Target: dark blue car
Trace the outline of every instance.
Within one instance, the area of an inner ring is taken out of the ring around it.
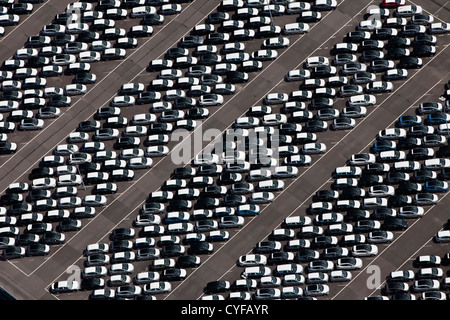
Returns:
[[[441,124],[448,123],[450,122],[450,115],[446,113],[442,112],[429,113],[426,119],[426,123],[430,125],[437,125]]]
[[[444,181],[438,180],[430,180],[426,182],[424,188],[426,192],[434,193],[435,192],[441,193],[442,192],[447,192],[448,190],[448,183]]]
[[[386,140],[378,140],[380,141],[375,141],[373,145],[372,144],[372,149],[371,151],[376,153],[384,151],[396,150],[396,144],[394,141]]]
[[[400,116],[397,123],[397,126],[401,128],[408,127],[410,127],[420,125],[422,124],[422,118],[418,116],[414,115],[403,115],[405,116]]]

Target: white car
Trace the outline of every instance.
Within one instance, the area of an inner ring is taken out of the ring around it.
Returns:
[[[263,116],[262,123],[264,125],[277,125],[282,124],[287,122],[287,116],[283,114],[269,114],[271,115],[267,115]]]
[[[372,244],[359,244],[361,245],[356,245],[352,246],[351,251],[352,256],[357,257],[365,257],[374,256],[378,254],[378,249],[376,245]]]
[[[390,128],[386,129],[380,130],[377,137],[380,139],[385,140],[398,139],[405,138],[407,134],[406,130],[402,128]]]
[[[366,94],[363,94],[359,95],[355,95],[350,97],[348,101],[349,106],[372,106],[376,104],[376,97],[373,95]]]
[[[83,51],[85,52],[80,52],[78,55],[78,61],[86,63],[97,62],[101,60],[101,55],[99,52],[93,51]]]
[[[429,32],[432,34],[441,34],[450,32],[450,25],[449,23],[441,22],[434,22],[436,23],[432,23],[429,27]]]
[[[425,160],[422,166],[424,169],[435,170],[439,170],[443,168],[447,168],[450,167],[450,159],[442,158],[437,158],[433,159],[429,159]]]
[[[286,34],[290,35],[291,34],[301,34],[309,32],[310,28],[310,27],[308,24],[300,22],[297,22],[293,23],[289,23],[285,25],[283,29],[283,33]]]
[[[258,126],[260,121],[258,118],[254,117],[240,117],[235,120],[234,126],[237,128],[252,128]]]
[[[137,125],[144,125],[154,123],[157,121],[157,117],[155,114],[147,113],[143,113],[141,114],[135,114],[132,119],[132,124]]]
[[[326,145],[323,143],[306,143],[308,144],[304,144],[302,148],[302,153],[305,154],[318,154],[325,153],[327,149]]]
[[[67,175],[62,175],[58,177],[58,181],[57,182],[58,186],[72,186],[79,185],[82,183],[82,179],[81,175],[73,174],[65,174]]]
[[[422,14],[423,10],[423,8],[419,5],[406,5],[404,6],[400,6],[396,8],[395,12],[395,16],[402,17],[408,17],[412,16],[416,14]]]
[[[152,167],[153,163],[153,161],[151,158],[147,157],[135,157],[128,160],[128,167],[132,169],[143,169]]]
[[[50,290],[53,293],[62,293],[78,291],[80,288],[80,283],[77,281],[73,280],[71,281],[60,281],[56,282],[51,285]]]
[[[135,103],[135,99],[133,96],[129,96],[128,95],[124,96],[117,96],[112,99],[111,104],[112,105],[118,107],[124,107],[133,106]]]
[[[382,23],[380,20],[376,19],[371,19],[367,20],[364,20],[359,23],[357,29],[361,31],[371,31],[375,29],[378,29],[382,28]]]
[[[285,77],[286,81],[297,81],[306,79],[310,78],[311,74],[312,73],[308,70],[304,69],[293,69],[295,70],[290,70],[286,75]]]
[[[403,207],[400,207],[398,211],[398,216],[402,218],[419,218],[423,216],[425,212],[426,211],[422,208],[424,207],[416,206],[407,206]]]
[[[198,104],[201,106],[214,106],[221,105],[224,101],[224,99],[222,95],[218,94],[203,94],[205,95],[201,95],[198,101]]]
[[[82,84],[67,84],[64,89],[65,95],[71,96],[76,95],[82,95],[86,93],[87,92],[87,88],[86,85]]]
[[[286,12],[290,14],[295,14],[306,11],[310,11],[311,9],[311,4],[310,4],[306,2],[301,2],[297,1],[291,2],[292,1],[288,2],[286,9]]]
[[[254,266],[265,265],[267,262],[267,258],[265,255],[257,254],[246,254],[248,255],[243,255],[239,257],[238,262],[239,265],[243,267]]]
[[[38,56],[38,50],[34,48],[25,48],[23,49],[19,49],[15,51],[14,57],[18,59],[29,59],[30,57],[34,57]]]
[[[107,201],[106,197],[101,195],[86,195],[83,199],[83,205],[86,206],[102,206],[106,205]]]
[[[287,102],[289,98],[288,94],[284,93],[268,93],[263,101],[267,104],[278,104],[282,103]]]
[[[375,163],[376,159],[375,155],[371,153],[359,153],[357,154],[353,154],[350,158],[349,163],[352,165],[365,165],[371,163]]]
[[[327,57],[321,56],[308,57],[305,63],[305,68],[309,69],[312,68],[323,65],[327,66],[330,65],[330,61]]]
[[[172,287],[171,283],[167,281],[156,281],[154,282],[148,283],[144,285],[143,292],[146,294],[151,294],[149,295],[158,294],[167,293],[171,291]]]
[[[450,242],[450,230],[441,230],[436,233],[434,237],[434,240],[439,243]]]

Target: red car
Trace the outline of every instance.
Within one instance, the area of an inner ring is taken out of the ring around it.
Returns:
[[[386,8],[395,8],[397,7],[406,5],[406,0],[383,0],[382,6]]]

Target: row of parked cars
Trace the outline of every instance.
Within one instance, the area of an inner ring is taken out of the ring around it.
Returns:
[[[422,217],[425,213],[424,207],[436,204],[438,200],[437,194],[448,192],[447,178],[437,173],[445,170],[447,159],[434,157],[435,146],[430,148],[432,155],[412,160],[398,161],[379,156],[384,151],[374,150],[379,142],[388,141],[401,144],[403,150],[414,150],[414,145],[408,145],[407,139],[421,141],[428,131],[434,131],[434,126],[420,125],[426,130],[417,135],[412,134],[414,125],[400,129],[396,128],[380,130],[376,140],[370,149],[372,153],[356,154],[351,156],[346,166],[336,168],[332,175],[335,179],[332,183],[330,190],[321,190],[317,191],[303,216],[293,216],[286,218],[281,227],[273,231],[267,240],[257,243],[252,254],[239,257],[237,265],[243,267],[242,280],[235,280],[247,284],[246,290],[254,290],[254,296],[249,292],[237,294],[230,292],[228,298],[249,299],[253,297],[258,299],[301,298],[315,296],[309,291],[312,285],[318,296],[329,294],[328,282],[352,280],[350,271],[363,267],[361,257],[372,257],[378,253],[377,244],[391,242],[394,238],[394,232],[405,230],[408,225],[408,219]],[[416,265],[422,267],[431,267],[419,270],[416,275],[410,271],[406,272],[410,280],[416,280],[412,286],[396,283],[387,285],[389,294],[397,294],[394,299],[416,299],[409,291],[420,292],[423,299],[446,299],[446,294],[436,290],[448,290],[448,278],[444,278],[441,285],[437,279],[443,278],[444,272],[437,267],[440,263],[440,257],[424,256],[417,259]],[[220,293],[231,291],[229,281],[213,281],[206,286],[207,295],[204,299],[224,299]],[[289,280],[283,279],[281,270],[288,269],[289,277],[300,279],[297,284],[307,284],[305,288],[292,288]],[[448,225],[435,235],[436,242],[448,242]],[[405,273],[400,271],[393,276],[400,278],[405,277]],[[418,109],[420,115],[427,103],[422,103]],[[346,270],[348,274],[342,276],[342,270]],[[270,264],[275,265],[275,269],[268,268]],[[317,263],[318,269],[313,268]],[[317,288],[318,283],[323,287]]]
[[[65,232],[81,230],[82,226],[81,219],[95,217],[97,207],[106,205],[107,200],[106,195],[116,193],[118,189],[117,182],[134,178],[134,169],[149,168],[152,164],[152,159],[148,157],[137,157],[133,152],[123,153],[120,161],[106,161],[115,159],[115,153],[105,150],[103,139],[107,141],[109,130],[98,132],[96,142],[83,144],[80,149],[76,143],[87,142],[89,135],[81,130],[68,137],[68,144],[56,146],[52,155],[43,157],[39,168],[35,168],[31,173],[31,183],[20,182],[10,185],[1,199],[2,204],[10,207],[2,207],[2,237],[3,259],[12,259],[27,256],[47,255],[50,249],[49,245],[65,243]],[[90,61],[74,61],[76,46],[70,49],[68,44],[87,44],[75,41],[82,35],[95,51],[86,51],[86,45],[76,51],[86,59],[101,58],[100,54],[109,48],[116,50],[109,41],[121,38],[123,29],[111,30],[99,27],[94,30],[81,30],[74,25],[69,31],[65,27],[73,12],[81,12],[83,21],[86,25],[99,19],[104,12],[122,5],[120,1],[100,1],[95,11],[92,4],[87,2],[68,4],[65,13],[55,16],[54,23],[43,27],[39,36],[29,38],[25,49],[17,50],[14,62],[28,61],[35,58],[53,59],[59,66],[68,66],[67,73],[79,75],[78,71],[90,71]],[[75,83],[64,88],[45,88],[45,98],[50,97],[49,102],[54,97],[61,98],[86,93],[86,83]],[[12,75],[13,79],[27,80],[24,74],[38,70],[31,68],[17,68],[16,63],[4,63],[4,75]],[[56,117],[61,113],[56,104],[51,106],[39,108],[40,124],[43,118]],[[18,121],[21,115],[29,116],[30,110],[12,110],[9,119]],[[85,190],[85,184],[96,184],[91,195],[78,196],[78,191],[82,186]],[[143,34],[136,28],[129,31],[137,37],[152,35],[152,29],[145,25]],[[2,151],[7,151],[7,144],[14,145],[7,141],[7,135],[2,134]],[[113,31],[110,36],[101,41],[99,31]],[[27,88],[26,93],[44,93],[44,90]],[[125,1],[124,6],[137,6],[135,2]],[[136,130],[127,130],[129,136],[136,137]],[[59,63],[58,56],[62,59],[68,57],[72,60]],[[19,101],[8,101],[15,103],[7,105],[13,109]],[[111,15],[107,18],[113,22],[118,18]],[[98,112],[99,120],[104,116],[104,112]],[[19,226],[24,226],[24,231],[20,233]],[[125,54],[124,46],[120,52]],[[117,134],[117,128],[111,131]],[[60,41],[57,46],[53,41]],[[55,228],[53,222],[58,222]],[[108,46],[100,48],[102,44]],[[50,43],[44,43],[50,39]]]
[[[116,21],[124,18],[116,13],[122,5],[120,1],[102,1],[95,7],[90,2],[72,3],[67,6],[65,13],[56,15],[52,23],[44,26],[38,35],[29,37],[24,48],[17,50],[11,59],[4,61],[2,66],[1,77],[2,83],[1,87],[3,100],[0,107],[1,111],[11,113],[1,124],[1,131],[6,134],[13,132],[16,127],[20,130],[29,130],[42,129],[44,125],[44,119],[58,117],[61,113],[61,107],[71,106],[73,96],[81,95],[87,92],[87,86],[96,82],[97,78],[91,70],[91,63],[99,61],[122,59],[126,57],[126,49],[137,47],[137,37],[147,37],[152,35],[154,29],[150,26],[133,26],[128,33],[125,29],[116,27]],[[47,78],[70,75],[74,76],[73,83],[62,88],[54,87],[47,87]],[[13,153],[17,148],[16,143],[5,144],[2,153]],[[76,16],[72,11],[76,11],[81,17]],[[37,108],[37,112],[32,111]]]
[[[156,200],[165,201],[173,195],[171,191],[178,189],[187,183],[181,179],[175,179],[167,182],[164,192],[160,193],[157,192],[151,195],[150,201],[145,204],[143,208],[147,214],[145,215],[140,215],[135,222],[137,226],[145,226],[143,232],[147,235],[161,235],[161,230],[153,227],[154,223],[161,221],[150,214],[150,212],[155,213],[155,210],[160,210],[164,212],[160,205],[160,202],[155,202]],[[215,241],[227,239],[227,232],[223,230],[214,230],[220,227],[235,227],[243,224],[243,219],[233,219],[236,217],[229,217],[229,220],[225,215],[230,215],[230,210],[233,208],[221,208],[221,210],[217,210],[215,211],[217,215],[224,215],[220,222],[220,224],[214,223],[203,223],[199,220],[195,227],[197,231],[210,231],[211,235],[207,238]],[[189,229],[189,225],[185,223],[180,224],[179,221],[185,221],[186,217],[185,212],[168,212],[165,221],[168,222],[178,222],[169,224],[167,228],[167,232],[175,234],[186,233]],[[160,72],[165,70],[158,65],[162,63],[160,61],[153,61],[149,67],[150,71],[159,71],[159,78],[169,77],[173,77],[174,72]],[[256,214],[258,206],[254,205],[241,206],[240,211],[242,215],[247,214]],[[186,191],[184,198],[195,199],[195,189],[187,190],[185,187],[184,191]],[[200,245],[198,249],[194,249],[195,252],[204,253],[210,252],[210,245],[204,246]],[[207,210],[197,210],[197,219],[201,219],[205,214],[208,215],[212,213],[212,210]],[[205,183],[204,179],[196,179],[194,177],[190,180],[198,186],[200,186]],[[219,188],[222,190],[207,190],[205,187],[205,191],[210,195],[215,194],[217,191],[224,192],[224,188]],[[182,51],[186,52],[188,50],[171,50],[168,55],[178,54]],[[205,159],[198,157],[196,160],[197,167],[201,165]],[[163,67],[171,66],[169,61],[162,61]],[[198,240],[198,235],[190,237],[186,237],[188,243],[190,238],[193,240]],[[210,201],[204,201],[204,207],[210,207],[211,205]],[[130,84],[130,87],[142,87],[142,84]],[[183,173],[185,177],[188,174],[181,172],[184,170],[179,170],[178,175],[181,177]],[[275,181],[279,188],[283,181]],[[186,202],[180,203],[177,205],[185,206]],[[179,192],[181,200],[183,192]],[[232,179],[236,179],[238,177],[233,175]],[[235,50],[230,46],[227,47],[231,50]],[[280,177],[282,177],[282,171],[280,171]],[[227,49],[224,45],[224,50],[228,50]],[[194,195],[190,194],[193,190]],[[204,172],[203,176],[207,173],[208,172]],[[255,204],[257,198],[255,196]],[[140,257],[139,252],[137,257]],[[211,176],[206,178],[212,178]],[[266,183],[268,187],[270,185]],[[221,214],[220,211],[224,211]],[[203,247],[206,249],[200,249]],[[194,250],[191,247],[190,250]],[[197,177],[202,178],[202,176]],[[224,181],[226,177],[224,176]]]
[[[20,23],[21,17],[32,13],[34,9],[34,5],[38,4],[43,2],[43,0],[27,0],[16,2],[13,0],[5,0],[0,3],[0,37],[3,37],[5,35],[6,31],[5,27],[18,25]]]
[[[152,201],[144,205],[143,209],[146,210],[151,209],[149,210],[154,210],[155,206],[157,209],[155,210],[161,210],[161,206],[159,204],[161,203],[154,203],[153,201],[155,198],[159,200],[164,199],[165,202],[169,197],[170,200],[173,196],[173,194],[166,192],[167,193],[162,192],[157,194],[151,195],[151,197]],[[189,225],[181,225],[177,227],[181,227],[184,232],[185,232],[189,229]],[[187,215],[180,215],[179,211],[174,213],[174,214],[178,219],[182,216],[186,216]],[[204,160],[202,159],[196,158],[198,159],[195,160],[202,161]],[[152,233],[153,232],[155,228],[149,228],[147,229],[152,229]],[[207,228],[211,228],[210,224],[208,222],[209,226],[208,225]],[[268,102],[270,98],[271,97],[268,97]],[[202,230],[204,229],[200,229],[198,230]],[[153,65],[150,66],[153,67]],[[186,217],[183,218],[186,219]]]
[[[417,256],[413,261],[412,266],[418,268],[417,271],[410,269],[392,271],[386,278],[386,283],[380,291],[381,295],[366,297],[365,300],[415,300],[419,297],[420,300],[447,300],[449,294],[444,292],[450,290],[450,280],[448,271],[444,268],[450,264],[449,260],[450,256],[448,252],[442,257],[430,254]]]

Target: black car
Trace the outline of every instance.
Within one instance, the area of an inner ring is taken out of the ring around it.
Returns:
[[[344,220],[347,222],[354,222],[369,218],[368,217],[368,214],[366,210],[358,209],[352,209],[348,210],[346,215],[344,215]]]
[[[268,264],[275,265],[287,263],[289,262],[289,254],[290,253],[281,251],[279,252],[275,252],[270,254],[268,260]]]
[[[148,104],[160,101],[160,94],[156,92],[150,91],[146,91],[148,92],[143,92],[138,94],[136,101],[137,104]]]
[[[184,254],[184,250],[182,246],[177,244],[169,244],[171,245],[166,245],[162,246],[162,253],[161,251],[162,256],[167,257],[173,257],[180,256]]]
[[[197,267],[200,265],[201,261],[199,257],[197,256],[187,255],[182,256],[178,257],[176,262],[178,267],[185,268],[190,268]]]
[[[365,192],[363,189],[355,187],[348,187],[343,189],[339,197],[340,199],[347,200],[356,200],[360,199],[365,196]]]
[[[15,152],[16,148],[15,144],[11,142],[7,141],[1,141],[0,144],[0,154],[10,154]]]
[[[48,44],[46,43],[45,39],[45,36],[32,36],[28,38],[26,43],[26,47],[35,48],[40,48]]]
[[[204,38],[200,36],[184,36],[179,43],[180,48],[181,47],[188,48],[193,48],[203,44],[204,40]]]
[[[262,241],[257,244],[254,248],[254,252],[257,253],[271,253],[275,252],[279,250],[277,247],[277,243],[278,242],[269,240],[270,241]]]
[[[409,55],[409,51],[407,51],[408,49],[396,47],[394,48],[392,48],[388,49],[386,56],[387,58],[397,60],[395,59],[400,59]]]
[[[4,260],[8,260],[12,259],[23,258],[25,255],[25,251],[23,248],[19,247],[10,247],[3,249],[1,256],[1,258]]]
[[[393,29],[391,28],[378,28],[380,29],[375,29],[373,33],[372,34],[372,39],[382,40],[386,40],[390,39],[394,37],[393,32],[392,33]]]
[[[184,280],[184,279],[186,276],[186,274],[184,270],[182,269],[175,268],[172,268],[163,270],[161,276],[161,280],[166,281],[179,281]]]
[[[74,83],[85,84],[94,84],[96,81],[96,77],[94,74],[86,72],[76,73],[74,80],[73,79]]]
[[[435,36],[424,34],[420,35],[418,35],[414,37],[413,45],[434,45],[436,44],[436,40]]]
[[[436,173],[430,170],[422,169],[420,170],[414,171],[412,178],[413,181],[416,182],[420,182],[418,183],[424,182],[435,179],[436,177]]]
[[[248,81],[248,75],[246,72],[236,71],[232,71],[227,74],[226,81],[233,84],[236,83],[244,83]]]
[[[31,190],[29,194],[29,198],[31,201],[35,201],[43,199],[50,198],[52,193],[47,190],[34,189],[32,190]]]
[[[332,190],[320,190],[316,192],[313,199],[317,202],[329,202],[334,201],[336,200],[338,195],[337,192],[336,192]]]
[[[224,292],[228,291],[230,289],[230,285],[229,282],[221,280],[217,281],[208,282],[205,289],[206,292],[212,294]]]
[[[98,278],[91,278],[87,279],[83,279],[80,286],[81,288],[81,290],[93,290],[100,289],[104,287],[104,279]]]
[[[366,50],[362,52],[362,54],[360,58],[362,62],[371,62],[377,59],[382,59],[384,56],[383,52],[380,50]]]
[[[347,34],[345,38],[346,41],[348,42],[355,43],[359,43],[367,39],[366,37],[367,32],[358,30],[359,31],[352,31]]]
[[[78,41],[87,43],[91,43],[96,40],[98,40],[100,36],[99,35],[97,32],[91,31],[84,31],[79,34],[78,33],[77,39]]]
[[[334,103],[332,99],[323,97],[315,97],[311,100],[311,104],[310,105],[312,109],[317,110],[323,109],[326,108],[332,108]]]
[[[227,15],[223,12],[212,12],[214,13],[210,13],[207,18],[207,22],[211,24],[216,24],[221,23],[227,20]]]
[[[65,238],[64,234],[56,232],[45,232],[42,237],[41,239],[42,243],[50,245],[59,244],[61,244],[65,242]]]
[[[5,205],[9,205],[17,203],[21,203],[23,200],[23,196],[15,193],[10,193],[12,194],[6,194],[1,196],[0,201],[1,204]]]
[[[323,78],[332,76],[332,68],[329,66],[325,66],[325,65],[323,66],[318,66],[312,69],[311,74],[312,77],[317,78]]]
[[[345,257],[345,252],[343,248],[339,247],[330,247],[332,248],[327,248],[322,252],[321,257],[323,259],[329,260],[330,259],[338,259],[344,257]]]
[[[160,25],[162,24],[164,20],[164,16],[159,15],[161,14],[154,13],[156,14],[147,14],[142,18],[141,23],[141,24],[145,25],[149,25],[151,26],[156,25]]]
[[[319,259],[319,255],[317,251],[309,249],[302,249],[296,253],[295,256],[295,260],[300,263],[306,263]]]
[[[29,256],[41,256],[48,255],[49,253],[49,249],[48,245],[43,244],[39,243],[31,243],[33,244],[29,244],[26,249],[26,255]]]
[[[376,220],[383,220],[388,217],[393,217],[397,214],[396,213],[394,210],[395,209],[387,208],[378,208],[373,210],[371,217]]]
[[[410,69],[414,69],[421,68],[422,66],[422,62],[419,57],[415,57],[407,56],[409,57],[404,57],[400,59],[399,65],[401,68]]]
[[[389,40],[386,45],[387,48],[407,48],[411,45],[411,41],[407,38],[401,37],[396,37],[389,39]]]
[[[189,249],[191,254],[209,254],[213,252],[213,248],[212,244],[205,242],[196,242],[191,244]]]
[[[9,9],[8,12],[10,14],[15,14],[20,15],[25,14],[29,14],[33,11],[33,7],[32,6],[30,7],[27,6],[27,3],[23,2],[24,3],[20,2],[21,3],[13,3]]]
[[[130,228],[116,228],[118,229],[114,229],[111,236],[112,240],[124,240],[133,239],[134,237],[134,230]]]
[[[427,57],[434,56],[436,52],[436,47],[431,45],[415,45],[413,48],[412,53],[414,56],[419,57]]]
[[[384,292],[387,294],[391,294],[391,295],[403,293],[407,293],[408,289],[407,290],[408,287],[403,284],[405,283],[401,282],[387,282],[386,286],[385,284]]]
[[[47,103],[48,106],[59,107],[66,107],[70,106],[71,102],[71,100],[69,97],[63,96],[51,96]]]
[[[382,224],[382,228],[385,230],[395,231],[396,230],[406,230],[408,226],[407,220],[402,218],[394,217],[387,217],[384,219],[384,223]]]
[[[76,231],[80,230],[81,228],[81,221],[76,219],[65,219],[61,221],[60,222],[58,227],[61,232]]]

